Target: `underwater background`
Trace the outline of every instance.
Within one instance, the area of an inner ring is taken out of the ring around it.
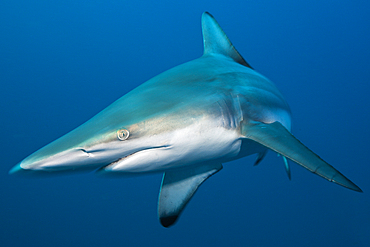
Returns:
[[[13,0],[0,2],[0,109],[1,113],[0,220],[0,246],[263,246],[370,246],[370,168],[369,164],[370,114],[370,2],[358,0],[348,1],[321,0],[305,1],[201,1],[197,0],[177,1],[125,1],[39,0],[27,1]],[[185,209],[176,225],[168,229],[162,227],[157,218],[157,200],[162,174],[110,179],[98,177],[93,173],[58,176],[28,178],[7,174],[10,169],[28,155],[83,123],[117,99],[150,78],[172,67],[201,56],[203,51],[200,18],[203,11],[208,11],[214,16],[242,56],[259,72],[274,81],[289,103],[293,112],[292,131],[297,138],[359,186],[365,193],[358,193],[328,182],[291,162],[292,181],[287,178],[281,157],[270,151],[268,155],[257,167],[253,167],[255,156],[224,164],[224,169],[203,184]]]

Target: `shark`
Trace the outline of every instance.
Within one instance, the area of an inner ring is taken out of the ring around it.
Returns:
[[[308,148],[291,134],[291,112],[287,102],[273,83],[251,67],[235,48],[213,16],[205,11],[201,19],[204,48],[204,52],[201,57],[168,70],[152,78],[126,94],[89,120],[80,126],[25,158],[10,170],[10,173],[45,174],[72,171],[94,171],[100,174],[111,174],[124,175],[154,173],[163,173],[158,202],[158,216],[161,224],[166,228],[174,224],[189,201],[202,183],[222,169],[223,164],[254,154],[256,155],[255,165],[261,162],[269,149],[281,155],[290,179],[290,169],[287,159],[328,180],[351,190],[362,192],[360,188]]]

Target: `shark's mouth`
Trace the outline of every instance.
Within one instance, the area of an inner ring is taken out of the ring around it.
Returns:
[[[114,167],[118,165],[118,164],[123,162],[129,158],[136,155],[140,154],[145,151],[151,150],[162,149],[166,149],[170,148],[170,145],[161,145],[163,146],[158,146],[146,148],[144,148],[140,150],[134,152],[116,160],[103,167],[102,167],[98,170],[103,171],[114,171],[113,168]]]

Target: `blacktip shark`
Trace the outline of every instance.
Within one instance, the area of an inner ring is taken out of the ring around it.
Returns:
[[[202,16],[202,29],[204,45],[204,54],[199,58],[173,68],[158,75],[139,86],[113,103],[84,124],[32,154],[15,166],[10,172],[43,173],[84,170],[88,169],[106,173],[134,174],[139,173],[164,172],[158,202],[158,215],[162,226],[168,227],[175,223],[178,217],[198,188],[205,180],[222,169],[222,164],[253,154],[257,154],[256,165],[262,160],[268,149],[282,155],[289,177],[290,171],[286,158],[291,160],[323,178],[352,190],[361,192],[360,188],[305,146],[290,133],[291,125],[291,113],[288,104],[272,82],[254,70],[237,51],[212,15],[206,12]]]

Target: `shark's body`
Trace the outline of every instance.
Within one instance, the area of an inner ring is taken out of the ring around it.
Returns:
[[[289,169],[285,156],[313,172],[327,179],[350,189],[361,191],[357,186],[307,148],[290,134],[291,120],[291,113],[288,105],[273,83],[252,69],[236,50],[215,20],[210,14],[204,13],[202,17],[202,26],[205,50],[202,57],[171,69],[155,77],[128,93],[81,126],[29,156],[13,168],[11,172],[27,171],[42,172],[50,172],[86,169],[97,170],[101,172],[141,173],[146,172],[164,172],[158,207],[159,217],[163,226],[171,226],[202,182],[222,168],[222,163],[238,159],[253,154],[258,154],[256,163],[260,162],[269,148],[283,155],[288,173]]]

